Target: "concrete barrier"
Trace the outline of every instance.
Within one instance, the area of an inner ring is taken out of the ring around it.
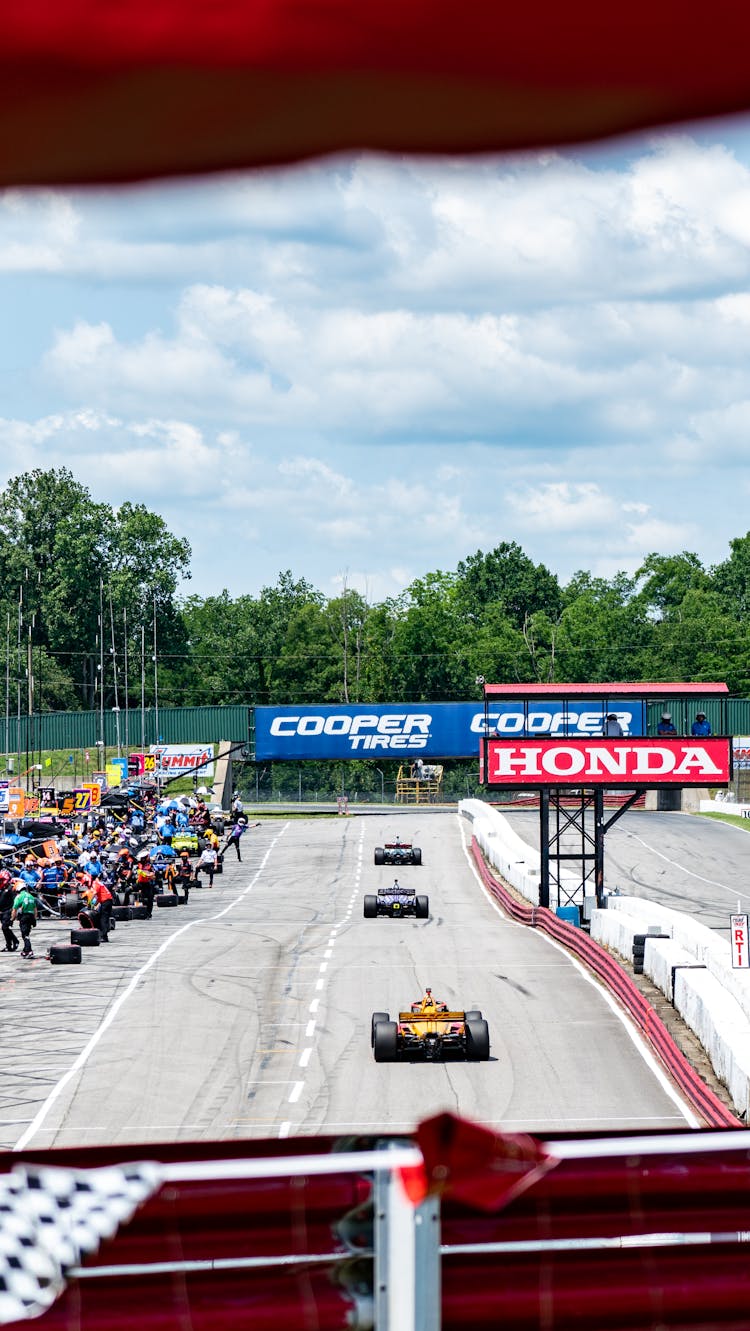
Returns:
[[[632,963],[634,935],[645,934],[644,972],[666,996],[706,1050],[716,1074],[727,1087],[738,1113],[750,1123],[750,970],[733,969],[729,943],[690,916],[642,898],[609,895],[606,909],[593,909],[590,922],[591,937],[603,947]],[[519,836],[500,812],[474,799],[459,802],[459,812],[473,822],[473,833],[487,860],[507,882],[533,904],[539,904],[539,853]],[[670,935],[666,938],[648,938],[649,932]],[[566,874],[567,879],[576,882],[576,875]]]

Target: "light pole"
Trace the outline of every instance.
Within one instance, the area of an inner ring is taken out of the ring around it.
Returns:
[[[384,772],[380,769],[375,769],[380,777],[381,783],[381,804],[385,803],[384,802]]]
[[[116,735],[117,752],[118,760],[121,756],[120,722],[120,709],[119,705],[115,705],[112,709],[115,717]]]

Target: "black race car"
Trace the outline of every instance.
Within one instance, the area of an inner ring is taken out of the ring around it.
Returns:
[[[376,847],[374,853],[374,862],[377,866],[386,864],[399,866],[405,864],[422,865],[422,850],[410,843],[402,843],[398,837],[394,843],[386,843],[384,847]]]
[[[365,895],[364,900],[364,918],[374,918],[380,915],[387,915],[393,918],[409,915],[425,920],[429,914],[429,897],[422,895],[416,895],[414,889],[402,888],[396,880],[391,888],[379,889],[377,895]]]

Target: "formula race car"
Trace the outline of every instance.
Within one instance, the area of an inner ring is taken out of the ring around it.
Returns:
[[[392,887],[379,889],[377,895],[365,895],[364,900],[364,918],[374,918],[380,915],[395,917],[410,915],[424,920],[429,916],[429,897],[421,895],[416,895],[414,889],[401,887],[396,879]]]
[[[374,853],[374,864],[379,865],[402,865],[406,864],[421,865],[422,861],[422,853],[420,848],[414,846],[410,843],[402,843],[398,837],[394,843],[386,843],[384,847],[376,847]]]
[[[423,998],[412,1005],[410,1010],[399,1013],[398,1021],[391,1021],[388,1012],[376,1012],[372,1014],[371,1039],[375,1062],[396,1061],[400,1055],[420,1056],[428,1060],[435,1060],[447,1053],[460,1054],[472,1061],[486,1061],[490,1058],[489,1026],[479,1010],[459,1011],[448,1010],[447,1005],[434,999],[429,988]]]
[[[191,832],[178,832],[172,837],[171,844],[173,850],[178,853],[184,849],[188,851],[190,855],[198,855],[201,849],[197,833]]]

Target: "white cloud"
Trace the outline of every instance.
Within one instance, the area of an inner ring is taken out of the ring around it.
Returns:
[[[38,465],[67,465],[111,503],[140,498],[195,541],[206,589],[245,575],[257,587],[289,564],[330,590],[345,567],[388,596],[420,572],[453,566],[469,551],[512,538],[561,573],[631,567],[651,548],[679,548],[691,542],[711,561],[746,524],[750,371],[746,348],[750,309],[750,170],[729,148],[679,135],[611,152],[434,164],[367,158],[205,183],[134,189],[125,195],[12,191],[0,196],[0,276],[18,303],[18,274],[29,274],[31,298],[0,345],[0,372],[14,401],[0,427],[7,475]]]

